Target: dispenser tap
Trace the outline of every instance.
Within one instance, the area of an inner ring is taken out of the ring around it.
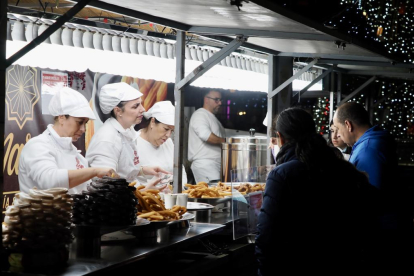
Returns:
[[[252,127],[249,131],[251,137],[254,137],[255,135],[255,131],[257,131],[253,128]]]

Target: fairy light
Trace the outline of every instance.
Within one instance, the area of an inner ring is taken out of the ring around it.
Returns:
[[[342,0],[339,3],[345,7],[339,17],[335,17],[324,24],[329,27],[333,27],[346,32],[351,35],[370,40],[382,47],[389,53],[395,54],[401,57],[406,63],[413,63],[414,49],[414,6],[413,1],[408,0],[400,1],[388,1],[368,0],[364,1]]]
[[[317,131],[321,135],[330,133],[329,132],[329,121],[330,105],[329,100],[326,96],[322,98],[318,98],[316,102],[316,105],[313,106],[313,117],[315,121],[316,125]]]

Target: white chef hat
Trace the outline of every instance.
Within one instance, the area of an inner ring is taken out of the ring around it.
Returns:
[[[143,94],[138,90],[134,88],[128,84],[124,82],[117,83],[107,84],[102,87],[100,91],[99,98],[100,108],[104,114],[108,114],[122,101],[129,101],[134,100],[140,98]]]
[[[79,92],[68,87],[61,87],[57,91],[50,101],[48,109],[50,114],[54,116],[69,115],[73,117],[84,118],[88,118],[94,120],[95,118],[94,114],[86,98]]]
[[[153,117],[158,120],[158,121],[167,125],[174,125],[175,115],[175,108],[170,101],[159,101],[161,102],[156,102],[148,111],[143,114],[147,119]]]

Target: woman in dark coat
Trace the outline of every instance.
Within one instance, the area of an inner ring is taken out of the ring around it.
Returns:
[[[375,192],[369,184],[365,175],[359,172],[349,163],[338,158],[322,137],[316,133],[315,124],[310,114],[299,108],[290,108],[281,112],[275,120],[274,131],[281,149],[277,156],[277,166],[268,176],[261,210],[258,222],[258,234],[256,238],[256,256],[259,266],[259,275],[297,275],[312,273],[338,275],[353,272],[359,267],[363,258],[362,243],[367,237],[373,220],[370,209],[375,209],[372,196]]]

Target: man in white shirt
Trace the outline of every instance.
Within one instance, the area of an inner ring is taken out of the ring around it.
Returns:
[[[207,93],[204,97],[204,102],[203,107],[199,109],[192,115],[189,126],[188,160],[192,162],[191,166],[195,179],[196,183],[203,181],[208,182],[212,180],[220,180],[221,152],[221,144],[225,142],[225,130],[214,114],[217,114],[222,103],[221,93],[213,90]]]

